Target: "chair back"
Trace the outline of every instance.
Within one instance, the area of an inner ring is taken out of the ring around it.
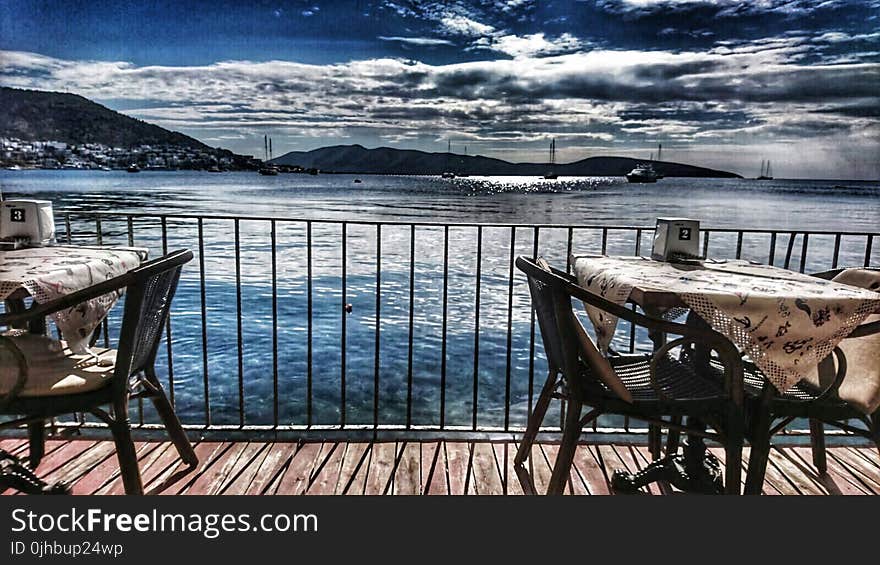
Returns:
[[[192,252],[185,249],[173,252],[144,264],[128,273],[132,279],[126,288],[125,305],[114,374],[115,386],[122,389],[128,386],[128,379],[135,374],[151,368],[155,359],[164,326],[168,318],[172,301],[178,284],[182,267],[193,258]]]
[[[565,367],[564,356],[562,346],[562,336],[559,330],[555,303],[562,298],[558,290],[554,290],[553,277],[551,270],[538,262],[544,260],[533,261],[527,258],[521,257],[516,260],[517,267],[526,274],[531,298],[538,322],[545,353],[552,371],[562,371]]]
[[[607,359],[601,354],[572,309],[572,285],[576,285],[576,279],[570,275],[553,269],[542,259],[534,260],[520,256],[515,263],[528,277],[531,294],[551,370],[562,372],[570,383],[575,383],[584,376],[584,363],[589,369],[588,378],[599,380],[620,399],[631,403],[633,399],[631,392],[627,389]]]

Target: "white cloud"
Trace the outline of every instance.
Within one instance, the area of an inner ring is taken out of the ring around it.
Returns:
[[[483,39],[475,43],[475,47],[501,52],[516,58],[552,55],[580,50],[586,46],[584,42],[568,33],[564,33],[555,38],[548,39],[542,31],[541,33],[520,36],[514,35],[506,35]]]
[[[481,37],[490,35],[496,32],[495,27],[480,22],[465,16],[454,14],[450,14],[441,18],[439,23],[444,31],[451,34],[469,37]]]
[[[842,32],[835,31],[824,33],[815,37],[815,40],[820,42],[837,43],[843,43],[855,41],[875,41],[880,40],[880,32],[870,33],[872,34],[850,34]]]
[[[607,10],[615,13],[642,14],[650,14],[660,12],[674,12],[688,10],[700,7],[713,7],[718,9],[718,16],[731,16],[760,13],[801,14],[807,14],[820,9],[830,8],[842,5],[844,0],[827,0],[820,2],[812,0],[750,0],[746,2],[739,0],[600,0],[599,4]]]
[[[428,46],[451,45],[455,45],[452,41],[444,39],[421,37],[382,36],[378,36],[379,40],[393,42],[399,42],[405,44],[417,46]]]

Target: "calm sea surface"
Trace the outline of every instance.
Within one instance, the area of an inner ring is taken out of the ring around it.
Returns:
[[[398,226],[347,225],[345,235],[345,293],[343,297],[343,221],[381,221],[599,226],[650,226],[659,215],[699,218],[707,228],[880,232],[880,183],[851,181],[664,179],[653,185],[630,185],[621,178],[575,178],[552,181],[521,177],[469,178],[450,180],[426,177],[361,176],[358,184],[351,175],[281,175],[269,178],[255,173],[23,171],[0,171],[3,196],[52,199],[56,211],[70,211],[73,243],[94,243],[99,238],[92,211],[121,214],[101,221],[101,242],[126,245],[130,233],[124,213],[157,214],[132,220],[133,241],[160,256],[163,244],[159,215],[194,214],[289,218],[276,224],[277,347],[273,347],[271,223],[263,220],[242,220],[237,224],[240,259],[236,270],[235,221],[210,219],[203,220],[206,334],[202,330],[199,257],[185,269],[173,312],[173,385],[178,411],[186,422],[204,423],[207,387],[212,424],[238,424],[241,405],[245,424],[273,424],[276,388],[279,424],[339,424],[372,424],[378,374],[379,423],[404,423],[408,396],[412,398],[412,423],[438,425],[442,405],[446,424],[471,426],[476,388],[478,426],[524,423],[531,389],[539,388],[546,370],[538,336],[536,360],[531,355],[531,317],[525,280],[515,271],[511,283],[510,255],[531,254],[537,241],[531,228],[484,227],[478,256],[476,227]],[[568,228],[541,228],[537,243],[540,252],[556,265],[565,266]],[[167,247],[199,249],[196,219],[166,219]],[[804,270],[828,269],[834,256],[834,236],[810,236]],[[867,239],[863,236],[844,236],[840,241],[839,264],[864,264]],[[745,234],[741,246],[742,257],[767,263],[770,251],[769,234]],[[635,231],[611,230],[606,237],[608,253],[633,254],[637,248]],[[600,251],[602,229],[573,229],[572,251]],[[713,257],[734,257],[737,246],[736,234],[712,233],[708,250]],[[376,370],[377,247],[381,244],[379,366]],[[779,235],[774,263],[782,264],[790,236]],[[791,268],[800,269],[802,237],[795,239]],[[444,319],[444,239],[448,237],[446,315]],[[869,261],[880,265],[880,240],[874,240]],[[308,296],[312,297],[312,340],[308,340]],[[641,235],[640,252],[650,251],[649,232]],[[312,285],[308,285],[308,241],[312,243],[311,261]],[[237,312],[237,280],[241,289],[241,331]],[[345,359],[342,355],[342,315],[346,316]],[[168,355],[159,355],[162,373],[168,374]],[[628,347],[628,328],[620,327],[619,339]],[[352,304],[352,313],[343,315],[343,304]],[[202,354],[203,338],[207,346],[207,364]],[[410,312],[413,342],[410,364]],[[310,224],[297,220],[334,220]],[[272,349],[277,349],[277,378]],[[59,214],[58,231],[66,229]]]

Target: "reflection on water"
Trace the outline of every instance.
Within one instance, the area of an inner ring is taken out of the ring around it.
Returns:
[[[221,213],[323,219],[403,220],[413,221],[645,225],[664,215],[696,217],[711,227],[741,227],[783,229],[876,230],[880,201],[880,184],[854,181],[760,181],[737,179],[664,179],[655,184],[629,184],[621,177],[560,178],[554,181],[531,177],[472,177],[453,179],[404,176],[360,176],[363,182],[355,185],[353,175],[295,175],[261,176],[254,173],[143,172],[136,175],[120,172],[49,171],[0,171],[0,186],[5,194],[51,198],[58,208],[82,210]]]
[[[475,381],[479,426],[503,426],[508,394],[511,424],[524,424],[531,392],[540,387],[546,368],[538,337],[534,361],[531,352],[532,318],[524,277],[511,269],[511,257],[534,252],[536,232],[530,228],[490,227],[482,228],[479,328],[476,319],[477,227],[397,226],[347,225],[345,297],[342,288],[342,223],[312,223],[310,254],[305,221],[276,222],[277,343],[273,338],[271,223],[262,219],[238,221],[239,261],[235,258],[235,222],[211,218],[203,221],[204,257],[198,257],[198,227],[196,219],[167,218],[167,248],[190,247],[198,258],[185,269],[173,310],[173,369],[175,401],[185,422],[204,421],[206,371],[212,424],[237,424],[241,386],[246,424],[271,424],[274,417],[273,391],[277,385],[279,423],[298,424],[313,423],[339,423],[344,389],[346,423],[373,423],[374,375],[379,374],[379,423],[402,423],[411,395],[413,424],[439,424],[442,390],[447,425],[471,425]],[[518,177],[445,179],[422,177],[363,176],[359,185],[348,175],[266,177],[247,173],[144,172],[139,174],[68,171],[1,171],[0,186],[5,196],[46,198],[72,214],[72,242],[94,243],[96,226],[88,212],[219,214],[323,220],[575,225],[651,225],[657,216],[687,216],[701,219],[705,226],[795,230],[878,231],[880,188],[876,183],[845,183],[846,188],[834,188],[840,181],[750,181],[730,179],[665,179],[655,185],[630,185],[620,178],[560,179],[556,181]],[[542,228],[538,235],[538,251],[554,265],[565,266],[568,228]],[[835,236],[812,235],[803,267],[807,272],[831,266]],[[159,217],[133,219],[134,242],[162,254],[163,234]],[[769,234],[746,234],[740,243],[742,257],[766,263],[770,249]],[[102,220],[101,233],[104,244],[127,244],[129,224],[122,215]],[[862,264],[865,259],[865,236],[842,237],[839,264]],[[573,252],[600,252],[602,229],[579,228],[572,231]],[[636,232],[612,229],[607,232],[606,250],[612,254],[634,254]],[[713,257],[733,257],[738,245],[736,234],[712,233],[708,247]],[[380,315],[379,366],[376,370],[377,246],[381,245],[378,304]],[[200,260],[204,262],[206,335],[202,335]],[[781,265],[789,239],[783,233],[776,243],[775,263]],[[312,273],[312,341],[308,341],[309,265]],[[800,268],[801,238],[796,239],[791,267]],[[346,319],[344,388],[341,352],[343,315]],[[241,341],[238,335],[237,280],[241,285]],[[650,249],[650,232],[643,232],[638,246],[644,254]],[[629,346],[628,327],[620,326],[621,347]],[[880,245],[874,243],[871,262],[880,263]],[[163,375],[169,372],[167,355],[159,355]],[[410,369],[410,311],[412,315],[412,360]],[[646,336],[638,334],[636,345],[646,347]],[[207,365],[202,356],[203,338],[207,346]],[[352,314],[344,314],[344,304],[352,304]],[[444,256],[449,259],[444,286]],[[310,380],[313,399],[307,401]],[[277,375],[272,353],[277,352]]]

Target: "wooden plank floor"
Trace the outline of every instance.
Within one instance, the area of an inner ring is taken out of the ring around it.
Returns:
[[[484,495],[523,494],[512,465],[516,447],[514,443],[432,441],[428,442],[338,443],[201,442],[194,447],[201,463],[193,470],[181,464],[173,445],[167,442],[140,442],[136,444],[145,490],[151,494],[320,494],[369,495],[470,494]],[[810,449],[805,447],[773,448],[764,486],[765,494],[829,494],[862,495],[880,494],[880,457],[875,449],[836,446],[828,451],[828,473],[820,476],[812,465]],[[119,494],[123,491],[112,441],[50,440],[37,474],[51,482],[65,480],[72,484],[74,494]],[[647,447],[626,445],[579,445],[567,489],[568,494],[611,494],[609,479],[615,469],[640,470],[651,460]],[[558,447],[550,444],[535,445],[527,465],[539,492],[545,492]],[[0,448],[19,456],[26,455],[27,441],[19,439],[0,440]],[[651,485],[644,494],[666,494],[675,492],[667,486]],[[713,449],[713,453],[723,460],[723,450]]]

